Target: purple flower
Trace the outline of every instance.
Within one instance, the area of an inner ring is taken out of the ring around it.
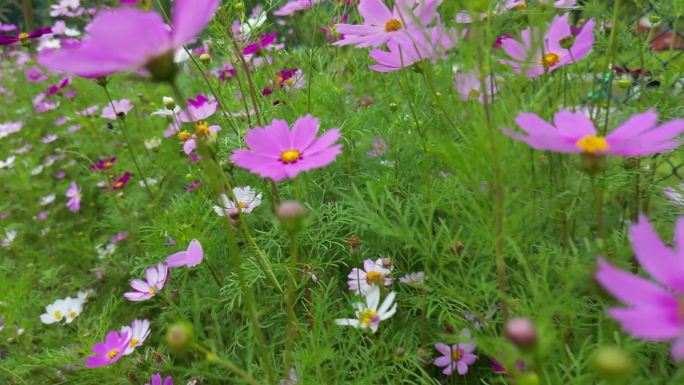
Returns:
[[[156,374],[151,376],[150,383],[145,383],[145,385],[173,385],[173,379],[171,376],[167,376],[162,382],[162,376],[158,373]]]
[[[372,141],[371,145],[373,149],[367,152],[367,156],[372,157],[376,157],[381,156],[385,154],[387,150],[387,145],[385,141],[382,137],[375,137]]]
[[[65,194],[67,198],[70,198],[66,205],[70,211],[74,212],[78,212],[80,209],[81,195],[81,191],[78,187],[75,181],[72,181],[70,185]]]
[[[282,7],[273,12],[274,16],[290,16],[300,11],[305,10],[310,8],[321,0],[292,0],[287,3]]]
[[[199,241],[193,239],[190,243],[186,251],[178,252],[167,257],[166,262],[169,268],[174,268],[184,266],[188,267],[192,267],[197,265],[202,262],[204,255],[203,249]]]
[[[128,232],[123,231],[125,232],[120,232],[114,235],[110,240],[111,244],[115,244],[124,240],[127,239],[128,233]]]
[[[90,166],[91,171],[92,170],[101,170],[108,169],[114,166],[115,162],[116,164],[117,157],[111,157],[110,159],[102,158],[101,157],[97,163]]]
[[[348,282],[349,290],[351,290],[358,295],[364,294],[373,286],[381,287],[382,286],[390,286],[392,283],[392,278],[389,277],[391,273],[391,269],[383,266],[381,258],[374,261],[371,259],[365,259],[362,270],[354,267],[348,275]]]
[[[475,70],[464,74],[460,72],[456,74],[454,86],[462,100],[467,101],[472,98],[476,98],[480,103],[484,103],[484,93],[482,91],[479,72]],[[491,75],[486,75],[485,81],[488,98],[490,100],[492,99],[492,95],[498,93],[498,89],[494,83]]]
[[[26,72],[26,78],[31,82],[41,82],[48,79],[47,75],[46,75],[41,71],[39,67],[33,67],[29,68]]]
[[[607,312],[613,319],[617,320],[628,333],[635,337],[647,340],[658,341],[674,340],[671,352],[674,359],[680,362],[684,357],[684,315],[682,311],[684,288],[684,266],[681,262],[684,258],[684,217],[678,218],[675,229],[675,248],[671,249],[661,241],[646,217],[641,215],[637,223],[632,225],[629,231],[630,239],[636,258],[643,269],[657,281],[656,283],[616,268],[599,256],[596,280],[611,294],[627,306],[623,308],[612,308]]]
[[[640,156],[668,151],[678,147],[680,143],[676,139],[684,130],[684,119],[673,120],[658,126],[658,115],[653,109],[633,116],[604,137],[598,134],[591,120],[581,112],[572,112],[564,110],[554,115],[554,126],[543,120],[537,115],[530,113],[520,113],[515,121],[528,135],[523,135],[504,129],[505,134],[515,139],[526,143],[533,148],[565,153],[582,153],[596,155]]]
[[[147,66],[153,74],[162,61],[170,61],[160,66],[171,66],[172,55],[175,50],[194,40],[210,21],[219,4],[219,0],[175,0],[170,29],[158,13],[148,12],[132,7],[124,7],[100,11],[86,29],[88,34],[81,44],[49,52],[41,53],[37,59],[43,65],[54,70],[67,72],[86,77],[95,77],[120,71],[134,70]]]
[[[436,9],[442,0],[426,0],[418,2],[410,1],[399,1],[391,11],[382,0],[361,0],[358,9],[365,22],[360,25],[338,24],[336,28],[337,32],[344,34],[344,38],[332,44],[335,45],[344,45],[353,44],[360,48],[365,47],[379,47],[389,42],[400,43],[400,38],[405,37],[407,32],[411,33],[415,32],[419,33],[437,17]]]
[[[124,297],[131,301],[143,301],[153,297],[161,290],[162,290],[166,282],[168,275],[168,266],[160,262],[156,268],[152,266],[146,269],[146,280],[135,279],[130,282],[131,287],[136,291],[124,293]]]
[[[286,120],[275,120],[268,126],[249,129],[244,139],[250,149],[237,149],[231,156],[231,161],[238,166],[246,169],[265,178],[269,178],[275,181],[281,181],[288,178],[294,178],[301,172],[325,166],[333,162],[342,149],[342,145],[334,143],[340,138],[339,129],[331,129],[327,131],[320,137],[316,137],[319,127],[319,120],[310,115],[309,114],[296,120],[291,131]]]
[[[444,367],[443,372],[446,375],[451,375],[455,368],[460,375],[465,375],[468,371],[468,366],[476,362],[477,356],[472,353],[477,346],[473,343],[466,343],[456,344],[449,346],[442,343],[436,343],[435,348],[443,355],[434,360],[434,364],[439,367]]]
[[[389,51],[385,51],[380,49],[374,49],[370,51],[370,56],[377,64],[369,66],[370,69],[380,72],[389,72],[398,70],[407,67],[424,60],[429,59],[435,62],[439,59],[445,58],[446,51],[454,47],[456,40],[454,34],[450,32],[442,26],[438,25],[430,29],[428,34],[422,30],[417,30],[406,33],[386,43]]]
[[[197,179],[195,180],[194,180],[183,188],[183,191],[186,192],[193,192],[202,186],[202,184],[201,180]]]
[[[109,365],[117,361],[122,357],[130,342],[131,337],[126,333],[120,333],[116,331],[110,331],[106,336],[104,342],[99,342],[93,345],[92,350],[95,355],[89,356],[84,365],[91,368]]]
[[[111,187],[111,190],[119,190],[123,188],[129,181],[131,176],[131,172],[125,172],[122,176],[114,181]]]
[[[51,28],[47,27],[42,27],[30,33],[22,32],[19,33],[14,36],[0,35],[0,45],[10,45],[19,42],[25,42],[30,39],[34,39],[42,36],[47,34],[51,34],[52,32]]]
[[[179,116],[182,122],[189,123],[199,122],[208,118],[215,113],[218,107],[218,102],[215,100],[209,100],[202,94],[198,94],[195,99],[187,99],[188,105],[186,109],[180,112]]]
[[[593,29],[595,24],[593,19],[588,20],[582,30],[577,36],[573,35],[568,22],[569,12],[553,19],[546,36],[543,40],[544,44],[543,48],[534,46],[532,41],[539,40],[539,37],[533,37],[532,34],[538,34],[539,30],[524,29],[521,34],[522,43],[514,39],[505,39],[500,43],[503,49],[513,60],[501,59],[500,62],[511,66],[516,73],[521,73],[523,69],[528,71],[528,76],[532,78],[554,70],[582,59],[591,51],[594,41]]]
[[[410,285],[421,285],[424,283],[425,279],[425,274],[422,270],[418,272],[409,274],[400,278],[399,281],[402,283]]]
[[[115,120],[117,119],[117,114],[127,114],[134,107],[130,100],[126,99],[122,99],[120,100],[115,100],[113,101],[102,109],[101,117],[106,119]]]
[[[267,34],[259,37],[257,42],[249,44],[243,48],[243,55],[249,55],[257,53],[264,49],[270,45],[275,41],[277,35],[274,31],[273,33]]]
[[[58,136],[54,134],[51,134],[41,138],[41,142],[47,144],[51,143],[57,140],[58,138]]]

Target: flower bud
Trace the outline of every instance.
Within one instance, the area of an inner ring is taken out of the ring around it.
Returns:
[[[656,24],[660,23],[661,19],[661,17],[657,15],[652,15],[648,17],[650,24]]]
[[[396,112],[398,110],[398,106],[397,103],[391,102],[390,104],[389,102],[389,107],[392,112]]]
[[[171,350],[179,351],[184,349],[189,346],[192,342],[193,338],[193,334],[192,329],[188,324],[179,322],[172,325],[167,329],[166,340],[167,344]]]
[[[162,99],[163,104],[167,109],[172,110],[176,107],[176,103],[174,99],[171,97],[164,96]]]
[[[279,204],[276,210],[276,216],[281,222],[284,228],[289,232],[297,232],[301,227],[302,221],[306,214],[306,209],[299,201],[289,200]]]
[[[634,364],[632,359],[627,352],[618,347],[611,346],[609,347],[601,347],[596,350],[593,357],[593,360],[595,367],[601,376],[607,379],[617,380],[621,378],[625,379],[633,373]]]
[[[523,373],[518,376],[517,379],[519,385],[537,385],[541,384],[539,376],[535,373]]]
[[[203,63],[205,63],[205,64],[210,62],[212,58],[210,57],[212,56],[207,53],[203,53],[199,56],[199,60]]]
[[[631,87],[632,85],[632,80],[625,78],[621,79],[619,79],[617,83],[617,86],[622,89],[627,89]]]
[[[243,12],[245,8],[245,6],[243,2],[238,2],[234,4],[233,7],[237,12]]]
[[[529,350],[534,348],[537,344],[537,332],[533,323],[528,318],[524,318],[515,318],[508,321],[505,327],[505,334],[508,339],[519,348],[522,350]]]

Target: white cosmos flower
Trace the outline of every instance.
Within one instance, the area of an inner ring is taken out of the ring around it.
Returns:
[[[77,298],[68,297],[63,300],[65,309],[65,323],[69,324],[79,315],[82,313],[83,307],[84,302]]]
[[[144,145],[146,149],[151,150],[161,145],[161,139],[157,137],[154,137],[144,141]]]
[[[68,311],[67,306],[66,300],[60,299],[46,306],[46,312],[40,316],[41,321],[45,324],[50,324],[62,321],[65,317]]]
[[[17,236],[17,232],[13,230],[10,230],[6,231],[5,236],[2,240],[1,245],[5,248],[9,248],[12,243],[16,237]]]
[[[123,354],[123,355],[127,355],[133,352],[135,348],[141,346],[149,335],[150,333],[150,324],[149,320],[145,319],[142,320],[134,319],[130,326],[123,326],[121,330],[122,333],[127,333],[131,337],[130,342]]]
[[[0,169],[7,168],[11,168],[13,165],[16,158],[15,156],[10,156],[4,161],[0,160]]]
[[[372,333],[376,332],[381,321],[388,319],[394,315],[396,311],[396,304],[394,303],[395,293],[391,291],[385,298],[381,305],[380,302],[380,288],[376,286],[371,286],[365,294],[365,302],[358,302],[354,304],[356,311],[356,319],[336,319],[335,324],[342,326],[351,326],[362,329],[370,329]]]
[[[267,18],[266,12],[262,12],[256,17],[251,17],[245,22],[241,24],[239,29],[239,33],[244,36],[248,36],[255,30],[262,26],[266,22]]]
[[[181,108],[179,106],[175,106],[173,110],[166,108],[157,109],[156,111],[151,113],[151,115],[156,116],[170,116],[177,115],[181,112]]]
[[[233,189],[233,193],[238,203],[232,201],[224,194],[220,194],[221,206],[217,205],[213,207],[217,215],[222,216],[237,214],[237,208],[239,207],[243,213],[250,213],[261,204],[262,194],[258,192],[250,186],[243,187],[236,187]]]
[[[43,206],[47,205],[51,203],[55,200],[56,196],[57,195],[53,193],[45,196],[41,198],[40,205]]]

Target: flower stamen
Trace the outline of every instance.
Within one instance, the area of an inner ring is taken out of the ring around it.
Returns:
[[[559,54],[553,52],[549,52],[549,53],[544,54],[541,59],[541,64],[547,69],[559,63],[560,61],[560,55],[557,55]]]
[[[597,152],[605,151],[609,149],[609,145],[605,137],[598,136],[594,135],[586,135],[580,139],[576,142],[576,146],[582,150],[586,153],[593,154]]]
[[[301,154],[298,150],[292,149],[284,151],[280,154],[280,160],[284,163],[289,164],[294,163],[301,159]]]
[[[389,19],[385,24],[384,28],[385,32],[394,32],[400,30],[403,26],[402,22],[400,20],[396,19],[392,18],[394,19]]]

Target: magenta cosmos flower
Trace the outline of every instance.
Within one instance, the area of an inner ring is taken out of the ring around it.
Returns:
[[[166,80],[173,75],[172,57],[175,50],[194,40],[210,21],[219,4],[219,0],[175,0],[172,14],[172,28],[169,28],[158,13],[148,12],[132,7],[102,10],[86,28],[88,35],[80,44],[39,54],[37,60],[43,65],[53,70],[66,72],[87,77],[99,76],[104,73],[110,73],[147,67],[156,78]]]
[[[674,340],[671,352],[674,359],[678,361],[684,359],[684,315],[682,311],[684,307],[684,253],[684,217],[680,217],[676,223],[675,234],[676,248],[670,249],[662,242],[645,216],[641,215],[638,222],[631,226],[629,234],[634,253],[639,263],[658,283],[654,283],[642,277],[617,269],[601,257],[598,261],[599,268],[595,278],[607,291],[627,306],[626,308],[613,308],[608,311],[609,315],[620,323],[627,332],[637,338],[659,341]]]
[[[423,60],[430,59],[433,63],[440,59],[446,59],[446,51],[456,46],[456,35],[440,25],[431,28],[428,32],[421,30],[408,31],[392,40],[386,43],[389,51],[378,49],[374,49],[370,51],[370,57],[377,63],[368,67],[371,69],[380,72],[389,72],[398,70],[412,65]]]
[[[18,42],[25,42],[31,39],[39,38],[44,35],[52,33],[52,29],[48,27],[43,27],[29,33],[21,32],[13,36],[0,35],[0,45],[9,45],[14,44]]]
[[[158,373],[152,376],[151,375],[150,383],[145,383],[145,385],[173,385],[173,379],[171,376],[167,376],[166,378],[162,380],[162,375]]]
[[[233,163],[265,178],[269,178],[275,181],[281,181],[288,178],[294,178],[301,172],[325,166],[333,162],[342,149],[342,144],[335,144],[340,136],[339,130],[334,128],[327,131],[319,137],[316,136],[319,128],[319,120],[311,115],[307,115],[298,119],[290,130],[286,121],[282,120],[273,120],[270,126],[251,128],[244,139],[250,149],[239,149],[233,152],[231,159]]]
[[[139,279],[135,279],[130,282],[131,287],[136,291],[124,293],[124,297],[131,301],[143,301],[154,297],[165,285],[168,274],[168,267],[163,263],[159,263],[157,267],[152,266],[146,269],[146,277],[145,281]]]
[[[553,19],[546,36],[543,40],[543,49],[533,44],[533,34],[539,35],[538,30],[524,29],[521,34],[522,43],[514,39],[504,39],[501,44],[502,49],[514,60],[501,59],[500,62],[511,66],[517,74],[526,69],[528,77],[537,77],[547,72],[551,72],[561,67],[578,61],[585,57],[592,49],[594,41],[593,29],[595,24],[593,19],[588,20],[577,36],[573,35],[568,20],[569,12]]]
[[[472,70],[472,71],[465,73],[460,72],[456,74],[455,79],[454,86],[462,101],[467,101],[473,98],[477,100],[481,103],[484,103],[484,94],[482,91],[482,84],[480,80],[480,75],[478,70]],[[498,93],[498,88],[494,80],[491,75],[487,75],[484,80],[487,92],[488,99],[491,100],[494,94]]]
[[[466,343],[456,344],[449,346],[442,343],[436,343],[435,348],[443,355],[434,360],[434,364],[439,367],[444,367],[443,372],[446,375],[451,375],[455,369],[461,375],[465,375],[468,371],[468,366],[476,362],[477,356],[472,353],[477,346],[473,343]]]
[[[70,185],[65,194],[65,196],[69,199],[66,205],[70,211],[74,212],[78,212],[80,209],[81,195],[81,191],[78,187],[75,181],[72,181]]]
[[[186,251],[177,252],[167,257],[166,262],[169,268],[174,268],[184,266],[188,267],[192,267],[197,265],[201,263],[203,259],[204,255],[203,249],[199,241],[194,238],[190,243]]]
[[[668,151],[678,147],[680,143],[676,139],[684,130],[684,119],[673,120],[657,126],[658,115],[655,111],[651,110],[633,116],[604,137],[598,134],[591,120],[583,113],[564,110],[554,115],[554,124],[548,123],[533,113],[520,113],[515,121],[528,135],[524,135],[504,129],[505,134],[517,140],[523,141],[533,148],[566,153],[582,153],[594,155],[640,156]]]
[[[119,360],[123,355],[130,343],[131,336],[124,332],[120,334],[118,331],[110,331],[106,336],[104,342],[99,342],[92,346],[92,350],[95,355],[89,356],[85,363],[86,366],[91,368],[109,365]]]
[[[362,25],[338,24],[336,28],[337,33],[344,34],[344,38],[332,44],[335,45],[347,45],[352,44],[358,47],[378,47],[391,41],[400,42],[396,40],[407,32],[413,32],[422,30],[434,20],[437,15],[436,9],[442,0],[399,0],[391,11],[382,0],[361,0],[357,9],[365,21]]]

